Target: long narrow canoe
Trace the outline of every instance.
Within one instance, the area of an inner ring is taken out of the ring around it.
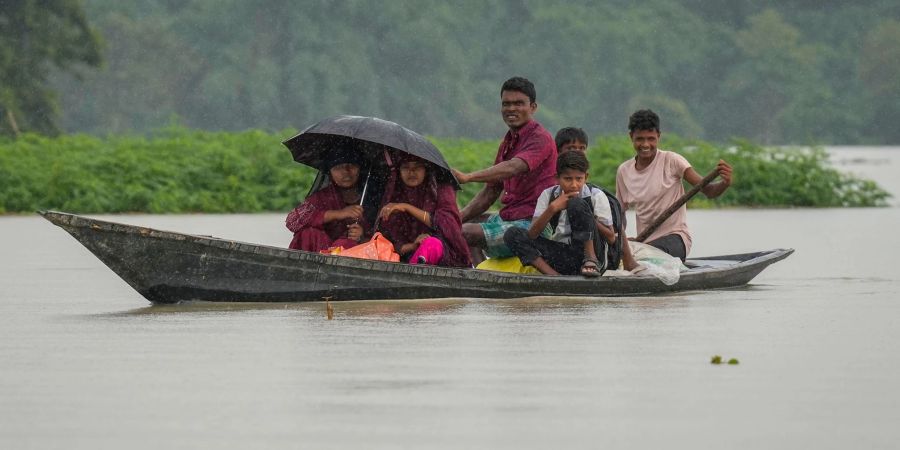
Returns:
[[[591,279],[575,276],[554,277],[384,262],[321,254],[240,242],[212,237],[183,234],[98,220],[73,214],[46,211],[39,214],[54,224],[63,228],[149,301],[156,303],[173,303],[182,301],[275,302],[376,299],[413,299],[459,297],[482,298],[514,298],[534,296],[570,296],[593,297],[649,295],[681,291],[729,288],[745,285],[766,267],[789,256],[793,249],[779,249],[762,252],[689,259],[686,264],[690,269],[682,272],[678,283],[668,286],[652,276],[607,276]]]

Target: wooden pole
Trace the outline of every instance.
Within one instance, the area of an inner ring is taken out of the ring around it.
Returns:
[[[642,242],[646,239],[666,220],[677,210],[717,177],[718,173],[716,168],[708,174],[695,186],[681,197],[672,205],[659,216],[636,237],[634,241]]]
[[[327,296],[329,297],[323,297],[324,301],[325,301],[326,311],[326,319],[329,320],[333,320],[334,311],[333,307],[330,302],[331,296]]]

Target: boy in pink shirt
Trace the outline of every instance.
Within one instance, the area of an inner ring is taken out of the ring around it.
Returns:
[[[657,146],[661,135],[659,115],[650,110],[639,110],[629,117],[629,136],[636,153],[635,157],[624,162],[618,167],[616,178],[616,195],[625,210],[634,208],[638,234],[685,194],[682,179],[694,186],[704,178],[695,171],[684,157],[674,152],[659,150]],[[683,260],[689,255],[692,242],[686,220],[686,206],[682,205],[647,238],[647,243]],[[726,191],[732,182],[732,167],[721,159],[716,167],[721,181],[707,185],[701,191],[709,198],[716,198]]]

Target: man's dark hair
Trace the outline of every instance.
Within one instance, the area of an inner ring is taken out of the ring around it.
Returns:
[[[638,110],[630,116],[628,125],[629,133],[633,133],[639,130],[648,130],[660,132],[660,120],[658,115],[651,110],[648,109],[644,110]]]
[[[566,144],[578,141],[582,142],[586,145],[588,145],[588,137],[583,129],[575,127],[567,127],[559,130],[555,137],[556,148],[559,149]]]
[[[520,92],[528,96],[531,104],[536,102],[536,91],[533,83],[527,79],[522,77],[512,77],[503,83],[501,90],[501,96],[504,91],[515,91]]]
[[[587,173],[589,168],[589,163],[584,153],[577,151],[569,151],[559,155],[557,161],[557,175],[561,175],[564,170],[572,170],[580,172]]]

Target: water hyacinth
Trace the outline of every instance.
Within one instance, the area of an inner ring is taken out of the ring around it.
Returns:
[[[18,139],[0,139],[0,213],[23,213],[46,209],[83,213],[183,213],[187,212],[232,213],[287,211],[304,198],[315,176],[314,170],[294,162],[280,142],[295,133],[292,129],[276,133],[254,130],[239,132],[213,132],[170,127],[147,136],[113,136],[65,135],[51,138],[27,133]],[[827,155],[823,149],[768,149],[740,140],[724,146],[700,141],[685,141],[668,134],[661,147],[682,153],[701,174],[710,170],[721,157],[735,167],[735,182],[726,194],[713,201],[697,196],[689,203],[689,207],[825,207],[885,205],[889,194],[872,182],[844,174],[827,165]],[[591,182],[614,190],[616,167],[634,154],[626,136],[593,138],[588,152]],[[452,167],[469,172],[492,165],[499,140],[432,139]],[[466,205],[483,185],[471,182],[458,193],[459,205]]]

